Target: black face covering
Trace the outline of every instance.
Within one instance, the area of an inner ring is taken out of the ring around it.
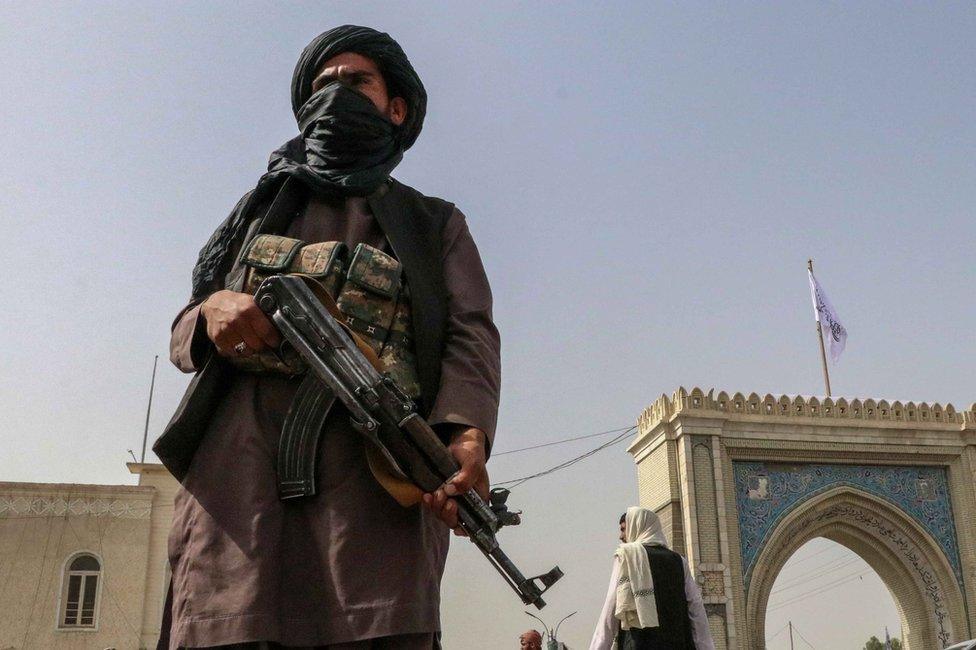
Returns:
[[[330,59],[342,53],[353,52],[371,59],[378,67],[385,81],[391,97],[402,97],[407,105],[407,117],[398,130],[402,131],[402,141],[404,152],[412,146],[421,131],[426,111],[427,97],[423,84],[399,44],[387,34],[368,27],[345,25],[328,30],[312,40],[302,53],[294,71],[292,82],[292,107],[296,118],[312,95],[312,84],[323,64]]]
[[[427,98],[423,85],[400,46],[389,35],[369,28],[348,25],[332,29],[318,36],[302,52],[292,80],[292,103],[302,134],[287,142],[271,155],[267,172],[260,179],[253,195],[262,195],[278,187],[285,176],[293,176],[317,191],[335,196],[364,196],[379,188],[400,161],[404,151],[414,143],[422,128]],[[312,94],[311,89],[315,75],[325,61],[344,52],[355,52],[376,61],[392,96],[400,96],[407,102],[407,117],[402,127],[396,127],[380,113],[368,98],[336,82]],[[202,249],[193,273],[193,296],[199,298],[214,290],[230,264],[234,242],[240,241],[254,215],[240,204]]]
[[[371,100],[337,81],[327,85],[311,96],[299,111],[298,118],[301,136],[289,142],[271,155],[267,177],[276,177],[283,174],[295,176],[311,187],[328,194],[344,196],[369,194],[385,182],[391,172],[402,159],[402,150],[396,126],[379,112]]]

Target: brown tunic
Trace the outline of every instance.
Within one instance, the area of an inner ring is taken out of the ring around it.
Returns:
[[[347,413],[339,405],[326,421],[320,447],[317,497],[285,502],[278,500],[275,473],[278,437],[298,381],[282,377],[239,373],[233,376],[178,494],[168,549],[174,578],[170,648],[201,647],[264,640],[291,646],[329,645],[401,634],[433,633],[439,630],[439,588],[449,542],[448,529],[421,507],[402,508],[375,482],[366,465],[362,440],[349,426]],[[442,259],[448,298],[448,316],[440,388],[429,420],[433,426],[467,425],[484,430],[491,442],[495,429],[500,378],[499,339],[491,317],[491,295],[480,257],[461,213],[456,210],[444,226]],[[364,198],[333,202],[314,198],[285,234],[310,242],[342,240],[352,247],[361,242],[391,251]],[[177,320],[171,340],[171,359],[185,373],[198,370],[192,351],[206,336],[198,305],[189,305]]]

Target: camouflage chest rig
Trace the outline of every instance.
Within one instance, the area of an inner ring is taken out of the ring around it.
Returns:
[[[383,251],[363,243],[358,244],[351,254],[345,243],[333,241],[307,244],[301,240],[272,234],[261,234],[251,240],[242,252],[240,261],[246,268],[243,291],[252,295],[263,280],[271,275],[296,273],[316,278],[335,300],[349,327],[363,338],[384,363],[386,371],[411,398],[418,399],[421,394],[413,342],[410,295],[400,262]],[[267,372],[295,376],[305,373],[304,363],[293,349],[266,351],[245,357],[235,357],[230,360],[238,369],[253,372]]]
[[[415,357],[421,397],[417,401],[423,416],[428,416],[439,390],[441,365],[447,322],[447,296],[441,263],[443,229],[455,209],[453,203],[423,194],[391,178],[385,185],[365,198],[400,265],[403,288],[397,300],[410,306],[410,351]],[[195,274],[193,298],[198,302],[214,291],[224,288],[243,292],[248,267],[242,264],[240,251],[248,249],[253,239],[262,235],[283,233],[290,222],[302,212],[311,193],[300,181],[287,177],[282,183],[261,184],[240,200],[228,218],[217,230],[204,250],[236,220],[248,224],[235,236],[238,248],[221,258],[213,279],[204,280],[198,288]],[[200,350],[199,369],[192,379],[165,429],[153,445],[153,450],[173,476],[182,481],[188,476],[196,451],[207,433],[235,368],[207,345]],[[278,454],[279,484],[285,475],[303,471],[306,479],[314,478],[311,467],[295,459],[303,454],[314,461],[318,436],[313,424],[306,418],[308,436],[302,439],[307,447],[290,454]],[[323,423],[333,398],[318,391],[300,388],[288,416],[293,416],[298,400],[302,396]],[[347,267],[339,276],[343,287],[348,273]],[[297,495],[315,494],[313,486]],[[285,423],[294,427],[294,416]],[[286,497],[291,493],[281,489],[281,496]],[[291,260],[300,259],[296,251]]]

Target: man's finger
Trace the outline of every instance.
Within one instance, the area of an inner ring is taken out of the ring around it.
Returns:
[[[281,342],[281,338],[278,331],[267,317],[256,307],[254,311],[248,310],[248,322],[255,334],[270,348],[277,348]]]
[[[428,493],[423,495],[422,500],[423,505],[433,514],[450,528],[454,529],[458,527],[457,505],[455,501],[449,498],[445,495],[443,490],[438,490],[434,493]]]
[[[448,500],[442,489],[431,493],[425,494],[423,500],[426,506],[436,515],[440,517]]]
[[[448,527],[452,529],[458,527],[457,506],[456,501],[452,500],[448,500],[443,509],[441,518]]]
[[[474,484],[478,474],[476,461],[470,460],[464,464],[460,470],[451,478],[445,483],[444,490],[449,496],[455,496],[468,491]]]
[[[224,328],[213,337],[214,344],[220,354],[226,357],[245,356],[251,353],[249,348],[242,355],[235,350],[235,346],[242,341],[241,336],[234,330],[230,328]]]
[[[266,346],[264,342],[253,330],[248,323],[238,320],[234,325],[234,331],[252,352],[258,352],[264,349]]]
[[[488,501],[489,499],[489,491],[490,483],[488,478],[487,471],[484,471],[474,487],[476,491],[483,500]]]
[[[433,493],[432,498],[432,504],[435,510],[438,511],[442,510],[448,500],[448,496],[443,489],[438,489]]]

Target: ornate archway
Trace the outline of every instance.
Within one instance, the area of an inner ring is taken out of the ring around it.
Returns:
[[[838,487],[804,501],[778,523],[757,558],[747,584],[746,619],[749,623],[750,647],[763,648],[767,600],[776,577],[790,556],[801,546],[813,538],[824,537],[847,547],[866,561],[885,583],[892,595],[901,614],[905,649],[923,649],[948,645],[950,639],[957,638],[953,628],[966,628],[962,594],[957,583],[955,573],[939,545],[921,526],[887,502],[856,488]]]
[[[674,548],[686,556],[700,583],[717,648],[763,649],[766,606],[773,583],[788,558],[808,540],[823,536],[847,547],[864,559],[887,585],[901,614],[907,647],[916,650],[940,648],[976,635],[976,405],[961,413],[950,405],[773,396],[705,392],[697,388],[657,399],[638,419],[639,433],[629,449],[637,464],[640,501],[659,513]]]

